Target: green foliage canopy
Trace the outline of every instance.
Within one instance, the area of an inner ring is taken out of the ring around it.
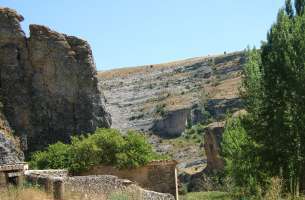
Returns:
[[[135,168],[144,165],[153,160],[163,159],[164,157],[159,155],[154,152],[152,146],[148,143],[146,138],[142,135],[133,131],[129,131],[126,135],[122,135],[118,130],[112,129],[98,129],[94,134],[86,136],[74,137],[73,136],[71,144],[64,144],[60,142],[51,145],[44,151],[35,152],[33,155],[30,163],[31,167],[39,169],[67,169],[74,174],[85,170],[92,166],[101,164],[114,166],[120,168]]]
[[[305,186],[302,183],[305,177],[305,62],[305,17],[304,12],[305,4],[305,0],[296,0],[294,9],[290,0],[286,0],[286,6],[279,11],[276,23],[271,28],[267,35],[267,41],[263,43],[260,50],[248,50],[248,60],[244,70],[243,85],[241,92],[242,96],[245,100],[246,108],[248,114],[244,121],[237,121],[233,123],[229,121],[225,132],[224,141],[224,152],[230,172],[237,183],[242,183],[238,181],[240,179],[246,183],[252,178],[259,182],[262,174],[271,177],[278,176],[283,179],[287,190],[297,196],[301,186],[305,190]],[[240,173],[243,171],[254,177],[245,178],[241,173],[239,178],[233,173]],[[249,170],[242,168],[247,166],[251,168]],[[236,149],[228,151],[229,148]],[[231,139],[236,138],[237,142]],[[247,163],[248,159],[252,162]],[[259,165],[255,164],[259,161]]]

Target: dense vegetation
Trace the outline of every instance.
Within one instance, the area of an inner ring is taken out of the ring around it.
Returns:
[[[193,193],[188,193],[188,194],[184,196],[180,196],[179,199],[182,200],[233,200],[230,197],[230,195],[224,192],[195,192]]]
[[[71,144],[65,144],[60,142],[51,145],[44,151],[35,152],[33,155],[30,163],[31,167],[39,169],[68,169],[70,172],[75,173],[83,171],[92,166],[100,164],[109,165],[121,168],[135,168],[144,165],[153,160],[162,159],[162,157],[154,152],[151,145],[147,142],[146,138],[142,135],[133,131],[129,131],[126,135],[122,135],[118,130],[112,129],[98,129],[94,134],[86,136],[74,137],[73,136]]]
[[[305,179],[305,17],[304,12],[305,4],[305,0],[296,0],[294,8],[291,1],[287,0],[284,8],[279,11],[276,23],[271,28],[267,36],[267,41],[263,43],[260,50],[249,50],[248,55],[248,60],[244,72],[243,87],[241,92],[246,104],[247,115],[241,117],[228,120],[225,131],[223,145],[223,152],[226,162],[226,169],[229,176],[244,195],[254,195],[260,192],[266,191],[270,184],[271,177],[278,177],[283,180],[282,189],[282,193],[289,193],[296,197],[305,189],[304,181]]]

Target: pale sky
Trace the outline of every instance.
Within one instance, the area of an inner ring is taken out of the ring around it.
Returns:
[[[271,25],[275,21],[278,10],[284,5],[284,0],[166,0],[39,0],[0,0],[0,5],[16,9],[26,20],[21,24],[28,35],[28,24],[40,24],[45,25],[59,32],[77,36],[86,39],[91,45],[98,70],[104,70],[119,67],[160,63],[175,60],[211,54],[235,51],[245,49],[248,45],[260,47],[260,42],[266,38],[266,34]]]

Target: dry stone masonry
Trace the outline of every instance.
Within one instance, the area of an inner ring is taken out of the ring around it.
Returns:
[[[104,106],[104,98],[98,88],[98,82],[96,76],[96,70],[89,44],[85,41],[79,38],[55,32],[46,27],[38,25],[30,25],[30,36],[28,39],[21,28],[20,23],[24,18],[15,11],[7,8],[0,8],[0,82],[1,96],[4,107],[4,113],[15,132],[22,139],[24,146],[28,146],[28,150],[32,151],[40,149],[51,143],[58,141],[68,141],[72,133],[85,133],[94,131],[98,127],[110,127],[111,123],[111,118]]]
[[[37,184],[46,189],[47,192],[50,193],[53,198],[57,200],[82,199],[83,200],[105,200],[110,199],[121,196],[121,198],[125,198],[137,200],[175,200],[174,196],[170,194],[160,193],[144,189],[140,187],[135,183],[131,181],[125,179],[121,179],[115,176],[107,175],[78,176],[69,177],[65,170],[31,170],[26,172],[26,179],[31,183],[35,185]]]
[[[118,169],[114,167],[110,166],[95,166],[84,172],[79,174],[83,176],[94,175],[111,175],[116,176],[122,179],[127,179],[137,183],[141,187],[145,189],[150,190],[161,193],[167,193],[171,194],[177,198],[178,198],[177,172],[176,168],[177,162],[175,161],[169,160],[167,161],[154,161],[144,166],[132,169]]]

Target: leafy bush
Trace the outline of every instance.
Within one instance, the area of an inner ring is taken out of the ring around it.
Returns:
[[[167,106],[164,104],[157,104],[155,110],[155,111],[158,115],[163,116],[166,114],[165,107]]]
[[[200,143],[203,137],[205,126],[201,124],[196,124],[196,125],[189,127],[191,128],[186,129],[184,133],[184,137],[187,139],[193,139],[196,143]]]
[[[124,137],[125,141],[125,142],[119,153],[118,152],[116,156],[117,160],[117,163],[116,163],[119,168],[129,168],[138,167],[146,164],[150,161],[152,160],[161,159],[161,156],[157,155],[153,150],[152,147],[147,141],[145,137],[140,135],[133,131],[129,131],[127,135]]]
[[[40,169],[51,168],[53,169],[64,168],[70,164],[70,149],[69,145],[64,144],[60,142],[57,143],[49,146],[49,148],[45,151],[41,151],[34,153],[32,157],[32,162],[31,160],[30,165],[35,167],[36,168]]]
[[[64,144],[60,142],[49,146],[45,151],[39,151],[34,153],[30,163],[31,167],[39,169],[57,169],[61,168],[68,169],[70,172],[75,173],[83,171],[92,166],[101,164],[114,166],[120,168],[132,168],[142,166],[153,160],[164,158],[154,152],[152,146],[147,142],[146,138],[142,135],[133,131],[130,131],[124,136],[118,131],[114,129],[98,129],[94,134],[86,136],[74,137],[73,136],[71,144]]]

